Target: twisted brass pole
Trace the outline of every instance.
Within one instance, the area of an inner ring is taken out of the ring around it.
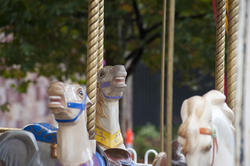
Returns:
[[[223,94],[224,92],[224,81],[225,77],[224,73],[225,73],[224,69],[225,59],[225,30],[226,8],[226,4],[225,0],[217,0],[217,13],[216,32],[216,52],[215,71],[215,89],[221,91]]]
[[[164,90],[165,76],[165,46],[166,26],[166,0],[163,0],[163,9],[162,26],[162,44],[161,61],[161,101],[160,118],[160,143],[161,141],[160,147],[160,151],[163,152],[164,150],[164,96],[165,88]]]
[[[228,48],[227,67],[227,96],[228,98],[227,99],[229,107],[233,110],[235,110],[235,106],[236,84],[236,62],[237,50],[238,34],[239,6],[239,0],[229,0],[228,4],[229,8],[228,15]]]
[[[166,117],[167,121],[167,129],[166,148],[168,160],[167,161],[167,166],[171,166],[172,156],[172,110],[173,90],[173,66],[174,46],[174,33],[175,13],[175,0],[170,0],[169,3],[169,10],[168,37],[168,60],[167,67],[168,65],[167,76],[167,113]]]
[[[87,126],[89,133],[89,135],[90,139],[94,139],[95,131],[94,132],[95,126],[95,121],[96,103],[97,73],[97,67],[98,47],[98,43],[99,23],[99,0],[89,0],[88,13],[88,37],[87,58],[87,74],[86,78],[87,80],[86,84],[87,90],[87,94],[93,104],[87,110]]]
[[[98,67],[97,71],[100,71],[102,69],[103,65],[104,49],[104,0],[99,0],[99,26],[98,43]]]

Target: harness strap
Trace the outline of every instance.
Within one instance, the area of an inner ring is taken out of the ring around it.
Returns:
[[[56,119],[57,122],[62,123],[67,123],[76,121],[78,118],[82,113],[85,109],[86,105],[87,94],[85,92],[85,96],[84,99],[82,103],[78,103],[68,102],[67,105],[68,108],[73,108],[78,109],[80,110],[76,116],[72,119]]]
[[[104,93],[102,89],[110,86],[112,84],[109,82],[103,82],[102,84],[101,82],[100,89],[101,87],[101,92],[104,97],[108,99],[120,99],[123,97],[121,96],[109,96]]]
[[[216,132],[214,128],[211,129],[207,128],[201,128],[199,129],[200,133],[201,134],[206,135],[210,135],[212,137],[213,143],[213,153],[211,166],[215,165],[214,164],[215,156],[215,148],[216,148],[218,152],[218,145],[217,141]]]
[[[105,82],[101,83],[100,87],[101,89],[104,88],[108,87],[112,84],[109,82]]]

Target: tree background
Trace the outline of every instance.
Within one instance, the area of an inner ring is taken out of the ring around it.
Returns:
[[[13,85],[13,88],[20,93],[25,93],[28,86],[35,81],[27,79],[27,73],[35,73],[39,76],[44,76],[53,79],[57,79],[63,81],[70,80],[84,84],[85,80],[87,46],[88,4],[88,0],[76,0],[72,1],[62,0],[58,1],[50,0],[0,0],[0,75],[4,78],[12,78],[17,80],[17,85]],[[115,0],[111,1],[105,1],[105,38],[104,42],[105,46],[105,53],[104,57],[107,65],[124,64],[129,75],[133,75],[135,69],[138,64],[142,64],[148,68],[152,73],[156,73],[160,72],[161,54],[161,41],[162,1],[156,0]],[[215,25],[211,0],[176,0],[174,58],[174,85],[183,88],[188,88],[192,91],[213,88],[214,84],[215,44]],[[146,149],[159,145],[159,131],[153,127],[145,125],[142,129],[137,129],[137,136],[135,140],[136,148],[142,156]],[[7,104],[2,104],[1,110],[8,111]],[[11,40],[5,41],[2,39],[11,35]]]
[[[56,78],[63,81],[69,79],[83,83],[85,82],[83,75],[86,70],[87,23],[88,0],[82,0],[69,1],[63,0],[58,1],[46,0],[32,1],[30,0],[0,0],[0,33],[9,34],[13,34],[13,41],[0,43],[0,72],[2,77],[7,78],[14,78],[18,80],[20,84],[17,88],[20,92],[24,92],[30,80],[24,79],[28,72],[33,72],[51,78]],[[121,64],[126,64],[128,74],[133,74],[136,65],[140,62],[144,64],[154,72],[160,71],[161,40],[162,2],[158,0],[113,0],[115,1],[105,1],[105,59],[108,65]],[[192,0],[176,0],[175,46],[175,52],[174,63],[175,79],[174,83],[181,86],[186,85],[191,88],[200,88],[213,85],[213,80],[209,81],[205,84],[199,84],[208,76],[213,76],[214,72],[215,38],[215,26],[212,5],[210,0],[202,0],[198,1]]]

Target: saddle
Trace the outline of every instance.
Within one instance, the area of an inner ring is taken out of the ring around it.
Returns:
[[[24,127],[23,130],[25,130],[31,132],[35,137],[37,141],[39,141],[52,144],[56,144],[57,142],[57,128],[51,125],[52,124],[44,123],[32,123],[34,124],[30,124]]]
[[[106,155],[110,164],[110,166],[134,166],[134,164],[132,160],[129,152],[123,149],[119,148],[110,148],[112,149],[108,149],[103,152],[106,154]]]

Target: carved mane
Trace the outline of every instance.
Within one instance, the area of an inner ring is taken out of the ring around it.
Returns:
[[[100,91],[100,83],[97,83],[97,96],[96,111],[97,116],[96,114],[96,116],[104,117],[105,118],[107,117],[102,108],[102,106],[104,102],[104,100]],[[98,118],[96,118],[96,125],[99,126],[100,126],[100,124],[98,120]]]

